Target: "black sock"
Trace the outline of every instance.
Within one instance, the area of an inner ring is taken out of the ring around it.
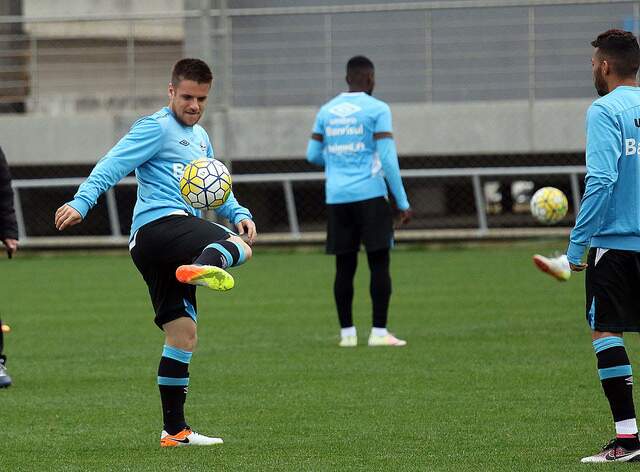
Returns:
[[[621,337],[611,336],[595,340],[593,343],[597,358],[598,371],[604,393],[609,402],[614,421],[618,428],[618,423],[627,420],[635,420],[635,411],[632,392],[633,382],[631,366]],[[619,444],[628,449],[636,449],[640,448],[636,430],[621,434],[617,430],[617,440]]]
[[[162,405],[164,426],[164,430],[171,435],[175,434],[187,427],[188,427],[184,417],[184,406],[188,389],[189,377],[188,368],[192,353],[171,346],[165,345],[163,351],[158,370],[158,382]]]
[[[336,255],[336,272],[334,284],[334,296],[340,324],[341,328],[345,328],[353,326],[352,305],[354,291],[353,286],[353,279],[356,271],[358,252],[347,253],[349,254]]]
[[[195,264],[215,266],[225,269],[225,268],[242,264],[246,258],[243,248],[241,244],[227,239],[228,240],[220,240],[208,245],[194,262]]]
[[[372,323],[374,328],[385,328],[387,324],[389,302],[392,290],[389,268],[390,262],[389,249],[367,253],[368,261],[371,274],[370,283],[370,294],[372,302]]]

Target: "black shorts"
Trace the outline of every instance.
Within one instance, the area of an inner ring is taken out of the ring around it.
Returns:
[[[588,254],[586,276],[586,316],[591,329],[599,331],[622,332],[640,332],[640,253],[636,252],[610,249],[603,249],[591,248]]]
[[[197,313],[195,286],[181,283],[177,281],[175,273],[178,266],[192,263],[202,252],[206,246],[216,241],[226,239],[233,233],[223,226],[193,216],[171,215],[151,222],[143,226],[137,231],[130,250],[131,256],[137,268],[142,275],[147,285],[155,313],[155,323],[162,329],[163,324],[184,316],[190,317],[196,321]]]
[[[379,250],[392,248],[393,244],[393,221],[390,205],[385,196],[371,199],[349,203],[328,205],[328,217],[326,253],[339,255],[358,251],[361,243],[365,246],[366,252],[373,252]]]

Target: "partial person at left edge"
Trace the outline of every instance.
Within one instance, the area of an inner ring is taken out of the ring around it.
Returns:
[[[0,239],[4,246],[8,258],[11,259],[18,249],[18,233],[16,217],[13,202],[13,193],[11,185],[11,177],[7,161],[1,147],[0,149]],[[4,332],[9,330],[0,320],[0,388],[7,388],[13,383],[6,369],[6,357],[3,353],[4,345]]]

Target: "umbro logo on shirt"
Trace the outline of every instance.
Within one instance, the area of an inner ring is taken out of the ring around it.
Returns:
[[[189,146],[190,143],[186,140],[184,139],[179,142],[179,143],[185,146]]]
[[[342,103],[335,106],[328,110],[331,114],[339,116],[345,118],[357,112],[362,110],[362,108],[356,105],[349,103]]]

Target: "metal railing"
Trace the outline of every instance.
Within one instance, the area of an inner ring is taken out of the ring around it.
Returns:
[[[473,195],[476,214],[477,227],[469,236],[481,239],[490,235],[484,193],[482,187],[482,179],[489,177],[522,177],[531,178],[543,176],[566,176],[569,180],[571,191],[570,199],[576,212],[579,208],[580,198],[579,176],[584,175],[587,169],[583,166],[541,166],[537,167],[501,167],[438,169],[407,169],[400,171],[403,178],[433,179],[454,178],[468,178],[473,188]],[[21,203],[21,191],[29,189],[60,188],[75,188],[83,182],[85,178],[61,178],[59,179],[19,179],[12,182],[18,227],[23,244],[37,246],[44,242],[53,247],[72,247],[76,244],[86,245],[87,241],[96,246],[107,245],[126,245],[127,238],[122,234],[116,199],[113,188],[106,192],[106,203],[109,219],[110,235],[86,237],[80,236],[64,236],[59,238],[31,237],[27,234],[23,207]],[[242,174],[234,176],[234,184],[250,184],[281,183],[283,192],[289,232],[285,234],[278,234],[276,239],[280,242],[307,242],[319,239],[306,237],[300,230],[297,205],[292,186],[296,182],[315,182],[324,180],[324,174],[320,172],[256,174]],[[513,227],[518,232],[504,233],[506,235],[524,237],[540,234],[535,229]],[[412,239],[427,239],[437,235],[436,231],[420,233],[419,229],[412,232]],[[136,179],[132,177],[125,177],[117,185],[129,186],[136,185]],[[458,229],[453,225],[441,233]],[[450,234],[461,236],[461,232]]]

